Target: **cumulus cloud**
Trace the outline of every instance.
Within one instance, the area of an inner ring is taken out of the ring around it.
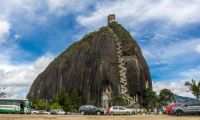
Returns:
[[[53,60],[53,56],[49,54],[48,54],[38,58],[37,60],[32,63],[26,64],[12,65],[14,64],[1,64],[0,62],[0,80],[1,78],[0,87],[6,88],[5,91],[10,97],[20,97],[18,96],[25,97],[33,81],[37,76],[38,74],[44,70],[49,63]]]
[[[92,27],[93,26],[105,24],[104,20],[108,14],[112,13],[116,13],[118,21],[123,21],[124,23],[128,22],[130,26],[134,26],[140,23],[141,24],[145,22],[161,20],[165,23],[169,22],[167,23],[173,24],[178,26],[193,23],[200,22],[200,16],[197,16],[198,12],[199,10],[200,12],[200,2],[196,0],[178,0],[175,2],[172,0],[162,1],[164,0],[156,0],[158,1],[150,0],[151,1],[142,0],[138,1],[128,0],[120,1],[122,0],[118,0],[116,1],[102,2],[98,2],[95,7],[95,10],[88,15],[89,14],[84,14],[77,17],[77,21],[82,25],[84,26],[88,26]]]
[[[188,88],[184,85],[186,80],[176,80],[172,81],[164,80],[163,81],[153,82],[153,90],[157,92],[159,95],[160,90],[165,89],[165,88],[170,90],[175,94],[182,96],[189,97],[194,97],[191,92],[188,92]]]
[[[49,11],[53,13],[59,14],[61,15],[66,14],[71,10],[73,10],[73,12],[84,10],[85,5],[88,5],[86,4],[82,4],[87,1],[89,0],[83,1],[85,2],[74,0],[50,0],[47,2],[49,9]]]
[[[197,52],[198,52],[198,46],[196,45],[200,44],[200,39],[198,38],[196,39],[190,39],[177,41],[172,44],[160,44],[162,43],[156,44],[156,43],[149,46],[145,46],[147,47],[143,49],[143,52],[146,58],[149,59],[150,59],[156,63],[160,62],[161,63],[171,63],[178,60],[175,58],[180,58],[187,55],[191,55]]]
[[[10,32],[10,28],[11,26],[9,22],[5,20],[1,20],[0,18],[0,43],[4,43],[6,40],[6,39]]]
[[[200,67],[195,67],[197,68],[192,68],[187,70],[187,71],[180,72],[180,75],[184,78],[188,80],[194,79],[195,80],[200,80]]]
[[[165,88],[169,89],[174,93],[178,95],[189,97],[191,97],[195,98],[195,96],[193,96],[191,92],[187,92],[189,91],[188,87],[187,87],[184,85],[186,81],[190,81],[189,82],[193,79],[197,82],[199,82],[200,80],[200,69],[198,66],[197,68],[193,68],[180,72],[178,76],[179,76],[180,79],[170,80],[162,80],[155,82],[153,82],[153,87],[155,92],[156,91],[157,93],[161,92],[159,91]]]
[[[6,97],[15,98],[25,98],[26,95],[29,88],[30,87],[24,86],[13,86],[9,87],[5,87],[7,88],[3,90],[7,95]]]
[[[200,45],[199,43],[196,47],[196,53],[197,51],[200,55]]]
[[[2,17],[11,18],[13,14],[14,15],[18,14],[19,15],[24,14],[25,17],[29,16],[30,17],[33,13],[34,15],[35,10],[37,10],[39,6],[40,3],[40,6],[42,2],[29,1],[25,0],[11,0],[13,1],[9,0],[5,1],[6,0],[0,0],[1,6],[0,4],[1,8],[1,11],[3,11],[1,14]],[[34,7],[35,5],[35,9]]]
[[[92,0],[86,0],[82,1],[78,0],[48,0],[47,2],[48,8],[50,13],[52,13],[60,15],[65,15],[69,13],[70,11],[70,13],[75,12],[83,12],[87,7],[88,6],[92,3]]]

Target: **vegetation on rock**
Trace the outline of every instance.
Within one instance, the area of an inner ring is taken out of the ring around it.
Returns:
[[[77,91],[75,90],[72,91],[71,95],[68,94],[64,88],[59,95],[53,98],[53,100],[36,99],[33,99],[32,102],[32,108],[34,109],[45,110],[54,109],[58,109],[62,108],[65,111],[70,111],[77,112],[79,107],[80,107],[81,103],[81,101],[80,96],[79,96]]]

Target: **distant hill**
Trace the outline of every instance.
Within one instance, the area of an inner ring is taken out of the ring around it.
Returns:
[[[174,94],[174,97],[177,103],[183,103],[191,101],[196,101],[196,99],[188,97],[185,97]]]

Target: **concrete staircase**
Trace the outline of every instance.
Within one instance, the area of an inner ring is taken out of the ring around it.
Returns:
[[[126,60],[130,60],[132,58],[130,57],[126,57],[122,55],[122,45],[117,36],[111,28],[108,29],[112,32],[112,33],[114,36],[114,41],[116,46],[116,50],[118,61],[119,74],[120,80],[120,84],[119,89],[120,87],[120,93],[125,102],[129,105],[127,106],[132,106],[136,103],[136,99],[130,96],[128,91],[127,80],[126,71],[127,73],[127,68],[125,66],[125,62]]]

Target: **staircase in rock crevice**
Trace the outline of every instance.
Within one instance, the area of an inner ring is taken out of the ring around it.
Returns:
[[[126,74],[127,68],[125,66],[125,62],[126,60],[130,60],[130,58],[127,59],[126,57],[122,55],[122,45],[120,41],[119,40],[119,39],[112,29],[113,28],[109,28],[109,29],[112,33],[114,36],[114,41],[116,46],[116,50],[118,61],[119,75],[120,79],[120,83],[119,87],[120,89],[120,93],[123,99],[129,106],[134,106],[132,105],[136,103],[136,102],[135,98],[134,100],[133,97],[130,96],[128,90],[127,78]]]

